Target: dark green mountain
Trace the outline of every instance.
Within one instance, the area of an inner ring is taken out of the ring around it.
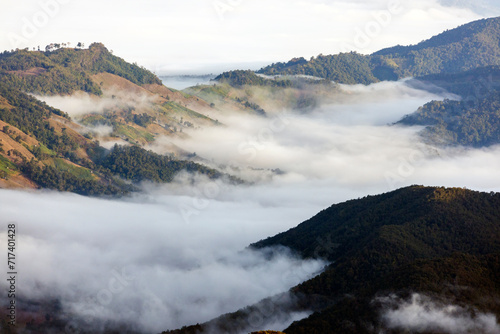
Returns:
[[[286,63],[278,63],[262,68],[258,73],[273,75],[278,74],[303,74],[316,76],[342,83],[350,84],[357,83],[367,84],[383,80],[395,80],[406,77],[415,76],[421,76],[436,73],[451,73],[465,71],[490,65],[500,65],[500,17],[476,21],[442,33],[416,45],[406,46],[397,46],[381,50],[370,55],[363,55],[352,53],[325,56],[321,55],[308,61],[302,58],[296,58]]]
[[[328,55],[326,56],[320,55],[315,58],[311,58],[309,62],[303,58],[295,58],[286,63],[276,63],[263,68],[256,73],[271,75],[308,75],[331,80],[335,82],[347,84],[358,84],[356,83],[369,84],[380,80],[374,75],[371,57],[352,52],[353,53],[343,53],[336,55]]]
[[[479,67],[471,70],[453,73],[440,73],[417,77],[413,79],[408,80],[407,84],[415,88],[427,90],[433,93],[441,93],[445,91],[453,93],[468,101],[484,98],[492,93],[500,90],[500,66],[493,65],[491,66]]]
[[[500,144],[500,66],[489,66],[463,72],[448,74],[447,73],[424,76],[408,82],[411,86],[437,92],[441,89],[460,95],[461,101],[446,100],[442,101],[432,101],[419,108],[416,112],[407,116],[397,123],[404,125],[418,125],[427,127],[421,133],[424,139],[434,144],[457,145],[476,147],[482,147]]]
[[[392,295],[407,301],[413,293],[419,293],[433,299],[437,303],[452,304],[460,307],[473,316],[480,312],[487,312],[500,317],[500,238],[500,194],[477,192],[461,188],[444,188],[413,186],[376,196],[371,196],[334,205],[294,228],[254,244],[250,247],[259,248],[275,246],[287,246],[305,258],[323,257],[332,262],[322,274],[295,287],[291,291],[296,299],[288,308],[300,308],[317,310],[310,317],[294,323],[283,331],[288,334],[307,333],[416,333],[416,331],[387,328],[381,316],[386,307],[383,302],[385,297]],[[249,313],[242,310],[237,313],[224,316],[210,323],[212,327],[216,324],[219,333],[231,332],[224,329],[244,322]],[[194,327],[188,327],[174,333],[193,333]],[[206,325],[199,325],[195,328],[202,332]],[[274,307],[279,308],[282,304],[275,302]],[[431,333],[445,333],[434,329]]]

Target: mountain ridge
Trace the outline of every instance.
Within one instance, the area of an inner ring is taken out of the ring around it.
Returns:
[[[409,46],[396,46],[380,50],[370,55],[361,55],[354,52],[314,57],[308,61],[303,58],[295,58],[286,63],[276,63],[260,69],[256,72],[269,75],[284,74],[302,74],[315,76],[347,84],[358,83],[367,84],[385,80],[395,80],[411,76],[419,76],[442,72],[449,73],[464,71],[488,65],[500,65],[500,49],[499,45],[500,17],[474,21],[444,32],[418,44]],[[363,70],[361,72],[362,76],[357,72],[360,65]],[[342,60],[351,58],[346,62]]]

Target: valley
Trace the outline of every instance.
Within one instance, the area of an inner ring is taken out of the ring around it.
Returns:
[[[255,70],[236,69],[209,76],[182,76],[179,85],[191,80],[203,81],[181,90],[163,85],[160,75],[117,56],[102,43],[43,51],[20,49],[0,53],[0,212],[3,221],[18,225],[19,282],[16,326],[6,323],[7,308],[2,307],[1,333],[190,333],[462,333],[498,333],[500,312],[500,189],[499,18],[488,18],[465,24],[414,45],[389,47],[366,56],[355,52],[292,59]]]

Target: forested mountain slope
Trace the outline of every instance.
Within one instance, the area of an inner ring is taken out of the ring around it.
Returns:
[[[362,55],[355,53],[343,53],[335,55],[320,55],[307,61],[303,58],[295,58],[286,63],[276,63],[260,69],[258,73],[271,75],[280,74],[301,74],[317,76],[341,83],[350,84],[358,83],[367,84],[383,80],[396,80],[400,78],[415,76],[421,76],[436,73],[451,73],[465,71],[490,65],[500,65],[500,18],[491,18],[472,22],[442,33],[416,45],[406,46],[397,46],[381,50],[370,55]]]
[[[327,258],[331,263],[322,274],[291,289],[296,298],[293,306],[288,305],[289,310],[310,309],[317,311],[309,317],[292,324],[284,333],[450,333],[437,325],[424,330],[408,327],[399,327],[387,321],[386,314],[416,300],[426,304],[428,308],[452,305],[471,318],[485,314],[500,317],[500,279],[497,273],[500,269],[500,194],[477,192],[461,188],[445,188],[413,186],[387,193],[363,198],[333,205],[292,229],[256,243],[250,246],[256,248],[279,246],[289,247],[303,257]],[[217,319],[209,323],[210,327],[216,326],[220,333],[231,333],[227,328],[238,328],[252,312],[250,308]],[[173,333],[191,333],[208,331],[208,325],[200,325],[193,327],[187,327]],[[266,302],[279,309],[282,305],[271,299]],[[478,327],[476,333],[489,333]],[[268,304],[266,308],[251,306],[258,309],[272,309]],[[272,317],[273,312],[269,312],[266,316]]]

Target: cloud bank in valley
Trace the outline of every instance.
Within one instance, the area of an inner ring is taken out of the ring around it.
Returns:
[[[270,113],[268,119],[249,116],[218,117],[228,127],[203,129],[189,132],[191,138],[186,140],[167,139],[171,142],[210,161],[239,167],[243,178],[258,182],[263,173],[255,173],[255,169],[278,170],[284,173],[274,176],[273,186],[285,187],[289,185],[303,187],[308,184],[330,189],[328,199],[348,200],[348,196],[334,196],[337,188],[360,189],[364,192],[381,192],[412,184],[459,186],[489,190],[500,190],[500,183],[491,180],[492,175],[498,175],[497,169],[500,162],[495,156],[498,147],[475,150],[455,148],[444,149],[423,144],[418,136],[421,127],[404,127],[390,125],[432,99],[457,98],[452,95],[438,96],[408,87],[402,82],[386,82],[365,86],[343,86],[344,94],[333,104],[323,106],[306,114],[297,114],[292,112]]]
[[[142,108],[150,106],[155,97],[151,97],[144,94],[136,94],[128,92],[121,92],[118,90],[112,89],[106,91],[104,97],[97,97],[80,91],[69,96],[61,96],[57,95],[51,96],[36,96],[36,98],[55,108],[62,110],[72,117],[78,117],[87,114],[94,113],[98,114],[118,108],[127,108],[131,107],[136,108]]]
[[[213,205],[218,207],[206,212],[203,220],[185,222],[179,213],[178,198],[166,195],[152,203],[140,197],[130,201],[92,199],[69,194],[47,193],[30,193],[2,190],[0,196],[2,218],[18,225],[18,251],[20,278],[19,286],[21,296],[35,300],[47,298],[60,298],[64,311],[75,319],[85,319],[81,326],[91,326],[113,321],[150,332],[201,322],[256,302],[263,298],[283,292],[320,271],[325,264],[321,261],[301,261],[284,249],[275,249],[262,252],[244,250],[244,246],[262,237],[264,219],[277,219],[277,225],[291,224],[284,219],[294,215],[286,212],[280,217],[277,212],[261,207],[255,207],[253,213],[247,213],[245,218],[238,215],[239,210],[252,211],[245,205]],[[5,247],[6,231],[1,233],[1,245]]]

